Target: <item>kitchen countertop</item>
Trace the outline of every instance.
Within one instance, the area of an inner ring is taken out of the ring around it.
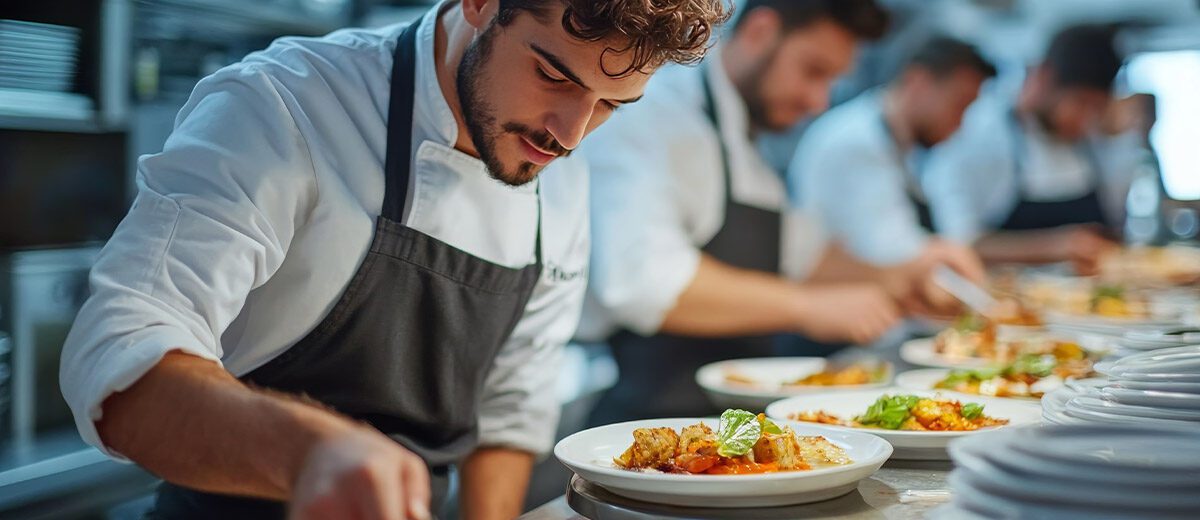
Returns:
[[[897,519],[921,519],[931,509],[949,501],[949,494],[946,478],[952,467],[949,461],[908,461],[894,460],[888,462],[874,475],[861,481],[856,491],[841,497],[800,507],[800,514],[806,518]],[[519,520],[585,520],[585,518],[572,510],[564,495],[520,517]]]

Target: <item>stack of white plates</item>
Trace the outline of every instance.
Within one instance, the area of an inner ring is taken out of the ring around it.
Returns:
[[[1200,327],[1193,327],[1182,326],[1158,330],[1134,331],[1127,331],[1116,343],[1119,349],[1133,351],[1143,351],[1200,344]]]
[[[1200,346],[1183,346],[1138,353],[1117,359],[1101,361],[1095,369],[1108,377],[1072,382],[1046,395],[1043,399],[1043,418],[1047,423],[1064,424],[1088,423],[1097,424],[1122,424],[1155,427],[1176,427],[1192,429],[1200,433]]]
[[[950,452],[956,467],[948,479],[953,493],[952,503],[933,512],[930,518],[1110,519],[1195,518],[1200,506],[1200,433],[1172,428],[1159,429],[1114,425],[1058,425],[1032,428],[1004,429],[958,440],[950,444]]]
[[[79,38],[79,28],[5,19],[0,19],[0,88],[56,92],[71,91],[76,70]]]

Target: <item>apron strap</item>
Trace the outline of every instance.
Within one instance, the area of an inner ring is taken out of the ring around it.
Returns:
[[[410,183],[413,113],[415,91],[416,61],[416,41],[422,19],[418,19],[407,27],[398,38],[392,71],[391,86],[392,91],[388,114],[387,150],[384,169],[385,177],[385,192],[381,216],[397,222],[403,222],[406,200]]]
[[[705,63],[701,68],[701,80],[705,102],[705,113],[716,133],[723,167],[724,177],[725,198],[726,208],[733,200],[732,190],[731,165],[728,150],[724,140],[722,129],[716,107],[715,98],[709,77],[710,67]]]

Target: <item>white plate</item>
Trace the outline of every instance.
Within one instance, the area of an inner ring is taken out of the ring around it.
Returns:
[[[786,422],[800,436],[821,435],[845,450],[853,461],[850,465],[812,470],[745,475],[687,475],[629,471],[618,468],[611,462],[633,443],[632,431],[639,428],[670,427],[677,430],[702,421],[716,429],[717,419],[705,419],[655,419],[629,422],[597,427],[568,436],[556,445],[554,451],[556,457],[579,476],[612,492],[635,500],[681,506],[725,508],[782,506],[831,499],[854,490],[859,481],[874,474],[892,453],[892,446],[877,437],[854,431],[845,431],[802,423]]]
[[[1131,480],[1107,485],[1075,478],[1063,478],[1051,477],[1041,473],[1038,467],[1016,469],[995,464],[988,453],[998,451],[1007,452],[1004,446],[982,446],[978,443],[966,444],[954,443],[949,447],[955,464],[960,471],[971,475],[995,487],[999,495],[1022,501],[1043,502],[1057,502],[1081,506],[1098,505],[1105,509],[1126,507],[1155,510],[1176,510],[1184,508],[1200,508],[1200,495],[1186,488],[1154,486]]]
[[[1041,398],[1033,397],[1011,397],[989,396],[959,392],[947,389],[938,390],[934,386],[944,379],[951,373],[952,369],[936,368],[905,371],[897,375],[894,382],[898,387],[912,390],[931,391],[939,391],[968,398],[983,397],[997,399],[1010,399],[1029,402],[1038,402]]]
[[[1196,382],[1144,381],[1136,381],[1120,379],[1115,379],[1111,381],[1112,386],[1130,389],[1158,391],[1200,395],[1200,382]]]
[[[1149,510],[1127,507],[1106,507],[1070,504],[1058,502],[1036,502],[1004,495],[1005,490],[991,482],[971,473],[960,471],[953,471],[948,478],[948,483],[951,487],[955,496],[954,504],[972,510],[979,511],[989,518],[1022,519],[1087,520],[1126,520],[1136,518],[1179,519],[1193,519],[1194,512]]]
[[[1007,446],[1016,452],[1022,452],[1041,460],[1062,462],[1088,472],[1101,470],[1118,471],[1196,471],[1200,466],[1200,443],[1196,442],[1194,430],[1170,429],[1155,431],[1144,429],[1131,429],[1124,426],[1095,425],[1078,428],[1030,428],[1005,431],[1009,439]]]
[[[1101,397],[1108,401],[1127,405],[1166,408],[1176,408],[1200,411],[1200,395],[1195,394],[1132,389],[1111,386],[1100,389]]]
[[[990,416],[1009,419],[1012,426],[1039,423],[1041,416],[1040,407],[1032,403],[976,396],[892,388],[879,390],[803,395],[776,402],[767,408],[768,416],[781,420],[789,420],[789,416],[799,412],[821,410],[848,419],[861,414],[882,395],[910,394],[925,397],[941,396],[966,402],[975,402],[985,406],[984,413]],[[946,446],[952,439],[996,429],[990,428],[973,431],[905,431],[825,425],[845,431],[866,432],[886,439],[896,450],[894,459],[918,459],[947,460]]]
[[[1067,405],[1068,411],[1072,408],[1139,418],[1162,419],[1166,420],[1200,422],[1200,410],[1193,410],[1124,404],[1090,396],[1076,396]],[[1103,397],[1103,388],[1099,391]]]
[[[966,358],[945,356],[935,351],[935,338],[920,338],[907,341],[900,346],[900,356],[904,361],[914,365],[943,368],[983,368],[991,365],[991,361],[980,358]]]
[[[955,442],[951,449],[962,448],[979,453],[993,464],[1015,471],[1028,471],[1052,478],[1092,482],[1099,486],[1130,483],[1147,486],[1191,488],[1200,477],[1200,467],[1187,467],[1186,462],[1172,468],[1158,464],[1160,450],[1173,450],[1181,443],[1186,444],[1183,453],[1194,452],[1194,434],[1175,431],[1162,431],[1133,427],[1085,425],[1065,427],[1045,426],[1037,428],[1010,429],[984,437],[974,437]],[[1067,445],[1080,445],[1068,452],[1049,452]],[[1084,445],[1074,441],[1082,437]]]
[[[889,365],[884,381],[859,385],[827,386],[786,385],[782,383],[795,380],[823,371],[827,365],[825,358],[807,357],[773,357],[730,360],[705,365],[698,370],[695,377],[698,385],[705,390],[709,397],[718,407],[725,408],[739,407],[754,410],[762,410],[772,402],[789,397],[808,393],[858,390],[888,387],[891,379],[891,369]],[[740,384],[728,381],[725,377],[731,372],[763,383],[760,385]]]

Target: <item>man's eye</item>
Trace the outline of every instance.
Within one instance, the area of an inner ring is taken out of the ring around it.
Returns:
[[[607,110],[611,112],[616,111],[620,106],[619,104],[613,103],[609,101],[603,101],[602,103]]]
[[[545,80],[551,83],[560,84],[568,81],[565,79],[552,77],[539,66],[536,69],[539,75]]]

